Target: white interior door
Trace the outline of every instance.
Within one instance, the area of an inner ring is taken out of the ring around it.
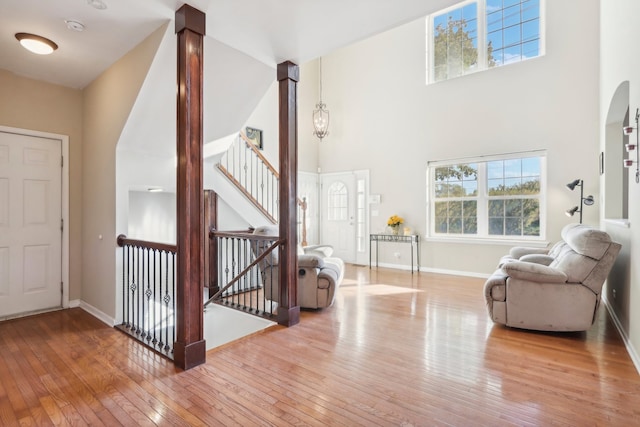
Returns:
[[[62,234],[61,230],[62,212],[62,140],[30,136],[0,131],[0,317],[60,307],[62,303]]]
[[[325,174],[321,175],[321,191],[322,195],[321,212],[321,224],[322,244],[331,244],[334,248],[334,256],[341,258],[346,262],[352,263],[356,262],[356,198],[355,173],[347,173]]]

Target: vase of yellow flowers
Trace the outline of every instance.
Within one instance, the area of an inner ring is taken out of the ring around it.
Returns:
[[[404,223],[404,219],[402,217],[395,215],[393,215],[388,219],[387,224],[391,229],[393,235],[398,235],[399,233],[400,225]]]

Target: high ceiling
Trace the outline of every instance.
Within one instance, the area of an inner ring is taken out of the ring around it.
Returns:
[[[0,0],[0,68],[28,77],[75,88],[84,88],[105,70],[162,24],[174,18],[175,12],[184,2],[173,0],[102,0],[107,8],[101,11],[88,4],[97,0]],[[191,0],[190,5],[205,12],[207,17],[207,35],[272,67],[286,59],[300,64],[331,51],[453,4],[458,0],[200,0]],[[59,49],[49,56],[35,55],[22,48],[14,37],[17,32],[28,32],[49,38],[58,44]],[[68,29],[65,20],[74,20],[82,23],[86,29],[80,32]]]

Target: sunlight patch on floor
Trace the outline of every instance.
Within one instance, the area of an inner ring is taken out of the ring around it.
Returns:
[[[350,279],[346,279],[346,278],[341,282],[340,287],[351,286],[356,286],[360,283],[356,280]]]
[[[211,304],[205,309],[204,316],[204,337],[207,351],[227,343],[262,330],[277,323],[216,304]]]

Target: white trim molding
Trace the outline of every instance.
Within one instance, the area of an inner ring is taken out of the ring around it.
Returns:
[[[640,357],[633,346],[620,321],[612,307],[610,305],[607,299],[602,295],[601,299],[609,314],[625,345],[625,347],[637,371],[640,375]]]
[[[69,308],[69,231],[70,227],[69,212],[69,136],[26,129],[9,127],[0,125],[0,131],[3,132],[21,135],[44,138],[56,140],[60,140],[62,147],[62,184],[61,192],[62,196],[61,205],[61,212],[63,223],[61,256],[62,272],[62,291],[61,308]]]
[[[444,269],[424,267],[420,267],[419,272],[420,272],[449,275],[468,277],[486,279],[490,278],[490,274],[473,272]],[[411,271],[411,265],[400,264],[386,263],[379,263],[378,266],[380,268],[388,268],[409,271]],[[376,268],[375,266],[372,268]]]
[[[106,324],[111,327],[115,326],[116,322],[113,317],[109,316],[100,310],[85,302],[80,300],[77,307],[79,307],[93,316],[97,318]]]

